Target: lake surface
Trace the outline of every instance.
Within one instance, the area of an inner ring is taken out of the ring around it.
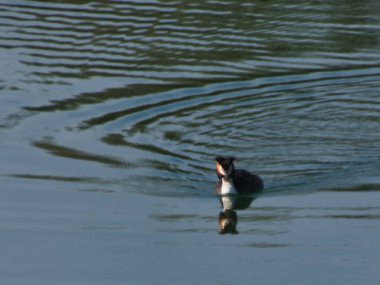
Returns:
[[[39,1],[1,0],[0,5],[0,241],[0,284],[253,284],[377,284],[380,277],[380,3],[375,1],[243,1]],[[222,209],[214,191],[216,180],[214,156],[220,154],[237,156],[236,166],[259,174],[265,182],[265,192],[246,209],[238,211],[238,235],[219,235],[217,218]]]

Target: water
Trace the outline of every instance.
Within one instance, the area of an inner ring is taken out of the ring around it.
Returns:
[[[0,187],[0,248],[3,258],[0,264],[0,281],[6,284],[250,284],[255,281],[267,284],[277,284],[285,280],[292,284],[377,284],[380,261],[378,236],[380,232],[379,176],[380,164],[380,4],[376,1],[308,1],[300,4],[289,1],[193,1],[189,2],[165,1],[2,1],[0,5]],[[217,154],[231,154],[237,157],[237,166],[252,170],[263,178],[267,189],[248,209],[237,211],[239,235],[218,235],[218,216],[222,209],[213,193],[216,180],[213,157]]]

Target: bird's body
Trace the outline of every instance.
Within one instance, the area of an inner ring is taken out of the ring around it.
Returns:
[[[217,156],[216,159],[216,171],[219,178],[215,190],[218,195],[247,194],[252,194],[257,193],[262,191],[264,187],[263,182],[259,176],[253,174],[246,170],[242,169],[235,169],[234,162],[233,164],[234,158],[232,157],[227,157]]]

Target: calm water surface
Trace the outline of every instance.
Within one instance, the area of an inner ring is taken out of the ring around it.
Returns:
[[[298,4],[293,1],[52,1],[1,0],[0,8],[0,248],[3,258],[0,264],[0,282],[6,284],[175,284],[277,284],[286,280],[290,284],[378,284],[380,262],[380,38],[380,2],[372,1],[308,1]],[[237,165],[259,174],[265,180],[266,190],[248,209],[237,211],[239,235],[218,235],[218,221],[221,206],[213,193],[216,180],[213,157],[217,154],[237,155]]]

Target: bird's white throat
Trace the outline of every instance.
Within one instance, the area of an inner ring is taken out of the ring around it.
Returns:
[[[236,188],[234,187],[233,182],[231,178],[222,178],[222,182],[221,193],[219,194],[224,195],[233,194],[237,194]]]

